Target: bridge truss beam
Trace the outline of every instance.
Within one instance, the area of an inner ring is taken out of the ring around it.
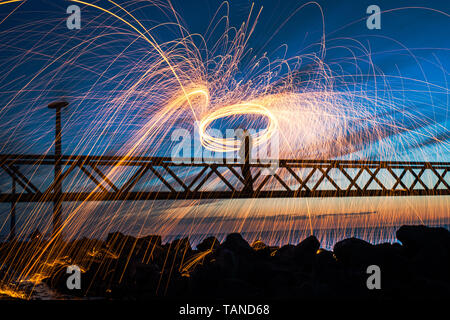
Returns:
[[[229,161],[185,159],[174,162],[171,158],[155,157],[74,156],[62,156],[59,162],[63,169],[59,179],[49,179],[56,162],[56,157],[49,155],[0,155],[0,176],[2,180],[0,196],[0,202],[52,202],[58,194],[56,186],[62,185],[61,201],[169,200],[200,199],[323,197],[349,197],[450,195],[449,163],[435,162],[363,161],[335,160],[278,160],[275,168],[269,162],[242,163],[236,160]],[[15,190],[4,192],[7,177],[16,185]],[[243,173],[246,169],[251,171],[251,186]],[[46,184],[44,180],[51,181]]]

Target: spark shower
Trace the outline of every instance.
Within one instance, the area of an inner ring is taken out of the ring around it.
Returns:
[[[429,25],[423,27],[436,33],[423,41],[412,39],[408,32],[390,34],[393,22],[407,12],[413,12],[429,22],[434,19],[448,25],[449,14],[442,9],[415,6],[403,7],[381,6],[381,29],[367,29],[367,5],[356,6],[353,18],[343,23],[338,17],[346,15],[334,5],[317,2],[291,2],[275,17],[270,15],[279,9],[276,1],[190,3],[159,1],[110,1],[72,0],[55,3],[13,0],[0,2],[0,64],[4,72],[0,75],[0,154],[53,154],[53,115],[45,106],[56,100],[68,100],[69,106],[63,112],[63,155],[140,157],[170,157],[180,140],[173,139],[174,130],[184,129],[200,146],[206,158],[233,158],[242,145],[238,138],[216,133],[243,128],[251,132],[255,154],[276,136],[278,159],[420,161],[444,162],[449,160],[448,75],[448,38],[436,39],[445,34]],[[109,233],[118,230],[136,235],[159,234],[168,239],[185,236],[221,235],[231,231],[247,232],[250,240],[260,239],[276,244],[290,242],[313,233],[330,243],[354,233],[376,242],[392,238],[388,228],[407,222],[429,222],[433,224],[448,224],[448,196],[401,199],[256,199],[161,201],[83,201],[64,203],[62,235],[67,239],[84,237],[103,238]],[[51,238],[47,246],[21,258],[22,269],[13,277],[37,281],[44,275],[48,264],[63,263],[64,246],[54,246],[57,238]],[[17,238],[27,238],[36,228],[46,237],[51,237],[51,203],[17,204],[18,220]],[[105,172],[106,178],[120,185],[136,173],[136,168],[126,169],[120,161]],[[54,172],[29,167],[27,173],[36,184],[51,185]],[[80,28],[68,29],[66,8],[72,4],[80,8]],[[67,177],[64,188],[73,189],[87,183],[81,168]],[[196,176],[191,172],[176,172],[188,182]],[[0,185],[1,189],[11,189],[11,182],[4,176]],[[7,218],[4,214],[2,234],[8,234]],[[221,178],[212,176],[207,185],[219,184]],[[302,178],[310,174],[304,170],[296,173]],[[364,172],[359,179],[367,181],[371,177]],[[143,180],[146,187],[155,180]],[[311,182],[320,178],[312,175]]]

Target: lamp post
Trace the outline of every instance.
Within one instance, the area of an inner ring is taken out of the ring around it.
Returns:
[[[53,206],[53,215],[52,219],[53,225],[52,236],[56,235],[58,231],[60,231],[62,224],[61,218],[62,208],[62,181],[60,180],[61,172],[61,159],[62,155],[61,146],[61,110],[69,105],[69,103],[65,101],[56,101],[48,105],[48,109],[55,109],[56,114],[55,127],[55,138],[54,142],[55,152],[54,179],[54,186],[53,193],[54,191]]]
[[[10,220],[10,228],[9,241],[13,241],[15,240],[16,232],[16,203],[15,201],[11,203]],[[12,178],[12,185],[11,192],[14,197],[16,193],[16,179],[14,178]]]

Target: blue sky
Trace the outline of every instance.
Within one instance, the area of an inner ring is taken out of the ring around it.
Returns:
[[[266,54],[272,61],[284,55],[287,59],[302,54],[318,53],[323,27],[326,35],[326,52],[324,61],[330,65],[342,67],[346,73],[353,73],[348,63],[351,58],[349,47],[365,61],[363,50],[367,50],[378,71],[386,76],[387,83],[375,82],[370,76],[357,80],[370,91],[379,90],[382,96],[388,87],[398,103],[417,119],[426,119],[425,123],[401,123],[413,131],[390,137],[392,145],[397,141],[413,141],[403,157],[419,160],[425,153],[429,160],[448,160],[449,125],[448,112],[448,90],[449,38],[447,32],[449,25],[448,4],[444,1],[322,1],[301,7],[307,1],[254,1],[253,16],[263,8],[248,46],[257,57]],[[29,0],[7,17],[19,4],[0,5],[2,23],[0,27],[3,46],[0,55],[0,64],[5,71],[14,66],[13,70],[0,77],[1,105],[9,105],[3,109],[0,121],[3,145],[2,152],[44,153],[52,150],[53,115],[44,108],[47,103],[60,97],[71,99],[82,96],[88,98],[63,114],[65,124],[63,153],[83,152],[96,153],[114,153],[129,137],[136,128],[132,121],[123,126],[129,114],[115,120],[122,123],[120,134],[100,133],[90,147],[81,150],[78,142],[82,129],[95,122],[102,107],[102,88],[106,91],[111,89],[109,85],[95,88],[96,93],[88,94],[98,77],[85,69],[96,67],[100,55],[111,58],[130,43],[130,36],[112,40],[107,37],[98,49],[82,53],[73,65],[62,66],[59,62],[54,63],[41,75],[28,84],[29,91],[13,96],[59,53],[72,49],[83,41],[104,32],[107,24],[126,29],[125,25],[116,19],[100,15],[97,9],[82,7],[82,30],[68,30],[65,26],[65,10],[70,1],[55,1]],[[173,6],[179,14],[182,23],[190,33],[204,34],[216,11],[222,16],[227,12],[222,1],[173,1]],[[129,5],[136,17],[145,22],[146,28],[174,20],[170,12],[153,8],[145,0]],[[248,18],[253,2],[242,0],[232,0],[229,6],[229,24],[237,27]],[[373,3],[379,5],[382,11],[381,30],[367,30],[366,25],[366,8]],[[106,76],[113,77],[115,71],[123,72],[128,64],[139,60],[139,54],[145,54],[145,47],[137,47],[123,64],[117,63]],[[176,38],[176,27],[156,28],[152,35],[162,43]],[[362,74],[370,72],[369,64],[361,60],[359,65]],[[243,59],[241,65],[242,71],[249,67],[250,60]],[[402,113],[388,115],[402,122]],[[80,53],[75,49],[60,62]],[[361,150],[366,156],[374,157],[373,151]],[[107,0],[94,3],[110,8]],[[95,124],[100,132],[102,124]],[[436,136],[439,143],[429,137]]]

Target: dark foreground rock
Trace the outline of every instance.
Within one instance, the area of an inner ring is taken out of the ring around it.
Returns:
[[[138,238],[117,233],[111,233],[105,241],[82,239],[66,244],[67,263],[56,264],[49,272],[50,276],[45,280],[50,286],[63,293],[78,296],[91,296],[121,299],[145,299],[158,296],[218,299],[225,298],[378,298],[387,299],[410,298],[450,298],[450,233],[447,229],[422,226],[403,226],[397,232],[397,238],[401,243],[386,243],[374,245],[360,239],[352,238],[337,242],[332,251],[321,249],[317,237],[311,236],[297,244],[278,247],[271,247],[260,241],[250,244],[238,233],[229,234],[221,244],[215,237],[205,238],[194,250],[186,237],[163,245],[160,237],[154,235]],[[81,272],[81,289],[68,290],[67,282],[70,276],[66,271],[69,264],[80,266]],[[373,264],[379,268],[381,290],[367,288],[373,271],[367,272]],[[7,252],[7,244],[3,244],[0,252]]]

